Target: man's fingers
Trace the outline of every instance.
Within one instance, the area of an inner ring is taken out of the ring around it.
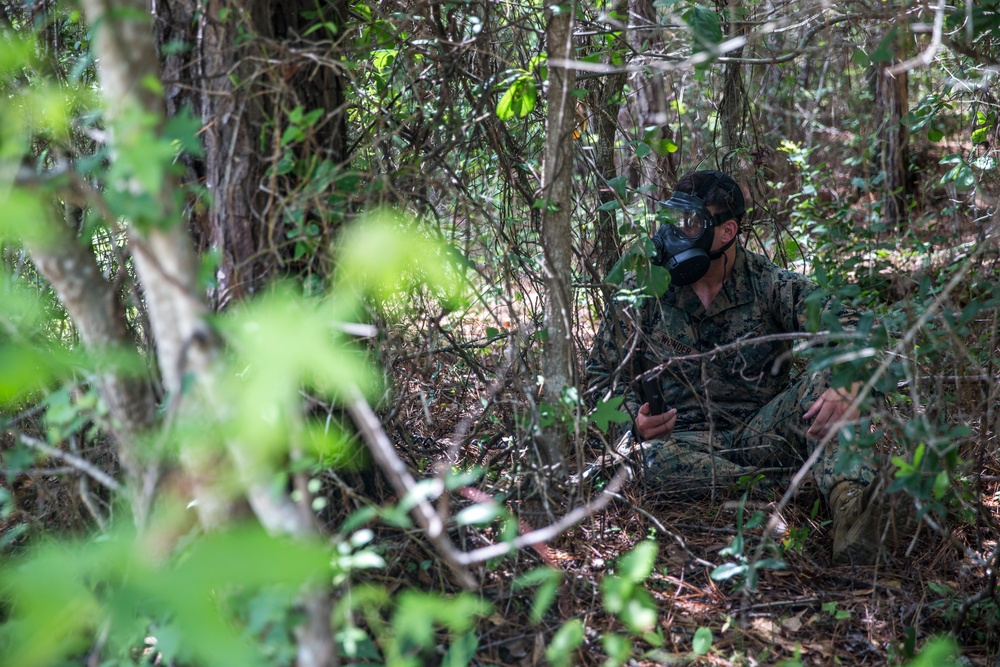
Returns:
[[[803,419],[812,419],[820,409],[825,401],[823,396],[820,396],[809,408],[803,416]]]
[[[675,408],[658,415],[648,415],[648,403],[643,405],[640,409],[636,419],[636,426],[640,436],[644,439],[650,439],[662,435],[671,433],[676,422],[676,418],[677,412]]]

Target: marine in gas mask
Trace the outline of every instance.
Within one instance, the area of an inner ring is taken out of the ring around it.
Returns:
[[[718,171],[696,171],[683,176],[665,207],[665,220],[654,236],[655,262],[667,268],[673,281],[664,295],[625,306],[629,312],[606,314],[587,365],[591,388],[602,395],[618,394],[633,418],[630,433],[619,433],[640,445],[647,479],[665,489],[695,493],[767,474],[767,482],[780,487],[824,441],[812,470],[817,487],[829,504],[833,530],[833,556],[837,561],[872,563],[879,549],[881,530],[876,462],[872,450],[854,447],[853,423],[860,417],[853,403],[860,383],[833,387],[829,369],[793,376],[787,363],[791,345],[781,334],[808,331],[808,304],[815,303],[849,330],[858,324],[860,313],[840,305],[806,277],[775,265],[768,258],[744,248],[737,240],[746,209],[744,195],[734,179]],[[623,288],[634,291],[638,287],[635,275],[626,278]]]
[[[677,189],[663,205],[667,211],[669,223],[660,226],[653,240],[657,253],[654,262],[668,269],[673,285],[684,286],[696,283],[708,273],[713,262],[726,258],[726,251],[736,242],[739,226],[746,212],[744,197],[740,188],[731,177],[721,172],[706,170],[697,173],[702,182],[694,194]],[[730,221],[736,224],[717,245],[715,232]]]

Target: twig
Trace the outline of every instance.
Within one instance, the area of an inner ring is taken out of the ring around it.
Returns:
[[[507,554],[511,551],[551,540],[564,531],[575,525],[594,513],[604,508],[617,494],[624,482],[632,476],[631,468],[623,466],[611,481],[606,489],[593,501],[586,505],[577,507],[549,526],[524,534],[509,542],[504,542],[481,548],[471,552],[456,554],[462,564],[467,565],[486,561]]]
[[[980,591],[966,599],[961,606],[956,615],[952,630],[953,634],[957,635],[962,626],[969,611],[977,604],[993,596],[996,590],[997,580],[997,568],[1000,563],[1000,543],[999,541],[989,559],[990,564],[986,584]]]
[[[123,487],[113,478],[84,459],[71,453],[53,447],[42,441],[22,433],[8,431],[9,434],[17,438],[20,442],[49,456],[63,460],[79,471],[86,474],[109,489],[118,493],[123,492]]]
[[[549,526],[524,534],[509,542],[504,542],[470,552],[463,552],[456,549],[446,534],[443,521],[427,498],[419,493],[416,482],[398,455],[383,428],[379,419],[356,387],[349,393],[347,407],[376,461],[400,496],[413,502],[412,511],[418,523],[439,554],[458,576],[462,584],[470,589],[475,587],[475,581],[467,570],[468,566],[502,556],[515,550],[549,541],[595,512],[603,509],[632,474],[628,467],[622,467],[599,497],[587,505],[577,507]],[[444,488],[438,479],[434,490]]]
[[[376,461],[401,497],[411,499],[415,503],[412,511],[418,523],[428,538],[465,587],[471,589],[475,587],[475,581],[466,568],[467,563],[463,560],[445,532],[442,520],[426,497],[415,497],[414,492],[416,482],[398,455],[385,432],[379,419],[359,391],[355,388],[351,391],[347,401],[347,407],[374,457]]]
[[[80,497],[85,507],[90,513],[98,525],[102,533],[107,532],[107,522],[105,518],[98,508],[90,492],[88,476],[82,474],[79,478],[78,487]],[[73,454],[77,455],[78,451],[77,440],[76,436],[71,436],[69,440],[70,447]]]
[[[689,548],[681,535],[669,529],[652,514],[631,502],[626,498],[618,494],[613,494],[616,499],[627,502],[633,510],[638,512],[651,521],[658,530],[674,539],[689,557],[699,564],[705,567],[714,568],[715,564],[705,560],[695,555]]]
[[[934,24],[933,22],[931,45],[917,56],[896,65],[887,70],[886,74],[890,76],[895,76],[901,73],[906,72],[919,66],[927,66],[931,64],[935,56],[941,45],[944,13],[945,7],[945,0],[939,0],[935,13]]]
[[[807,340],[811,344],[819,344],[832,339],[857,340],[863,339],[862,335],[851,332],[832,333],[823,331],[814,333],[802,332],[786,332],[754,337],[743,338],[727,344],[715,347],[708,351],[694,354],[672,356],[664,362],[647,371],[647,375],[653,378],[674,362],[710,359],[720,354],[750,346],[764,343],[780,341]]]
[[[505,339],[513,335],[509,332],[503,332],[491,338],[490,337],[478,338],[466,343],[459,343],[431,349],[425,349],[400,357],[399,361],[407,361],[421,357],[467,349],[485,349],[497,342]],[[484,340],[487,342],[482,343],[478,342]]]

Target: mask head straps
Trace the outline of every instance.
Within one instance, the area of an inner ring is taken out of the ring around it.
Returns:
[[[700,172],[706,176],[695,194],[702,202],[706,201],[709,194],[713,188],[718,187],[728,194],[731,201],[730,207],[711,217],[714,226],[734,217],[740,223],[745,213],[745,203],[742,191],[738,185],[731,177],[724,173],[716,170],[704,170]]]

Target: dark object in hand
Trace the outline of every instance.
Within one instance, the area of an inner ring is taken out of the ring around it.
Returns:
[[[643,374],[641,378],[642,388],[644,396],[650,407],[650,415],[652,416],[661,414],[664,410],[663,399],[658,376],[651,376],[648,374]]]

